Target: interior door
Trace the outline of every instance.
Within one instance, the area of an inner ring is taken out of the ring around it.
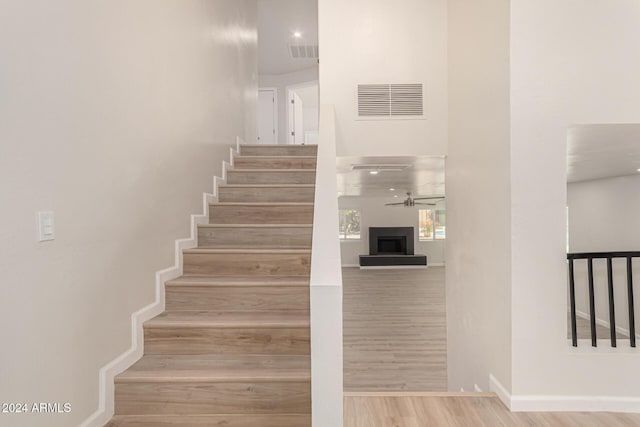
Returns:
[[[271,144],[277,143],[276,138],[276,103],[275,105],[276,95],[275,90],[271,89],[259,89],[258,108],[258,143]]]
[[[289,143],[296,144],[300,144],[304,143],[304,117],[303,102],[299,95],[294,91],[290,91],[289,126],[290,126],[289,133]]]

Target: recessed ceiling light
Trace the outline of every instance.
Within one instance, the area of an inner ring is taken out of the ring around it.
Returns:
[[[395,188],[389,188],[389,191],[395,191]]]
[[[640,168],[639,169],[638,167],[637,172],[640,172]]]
[[[300,38],[302,37],[302,33],[299,31],[295,31],[293,34],[294,37],[296,38]]]
[[[375,170],[371,170],[369,173],[372,175],[376,175],[380,172],[376,170]]]
[[[399,196],[397,195],[392,196],[395,198],[396,198]]]

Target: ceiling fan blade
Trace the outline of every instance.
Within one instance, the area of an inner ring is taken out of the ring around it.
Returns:
[[[436,203],[413,203],[416,205],[421,205],[436,206]]]
[[[446,198],[443,196],[439,196],[441,197],[423,197],[413,198],[413,200],[430,200],[439,199],[443,200]]]
[[[389,206],[404,205],[404,202],[399,202],[401,203],[386,203],[385,206]]]

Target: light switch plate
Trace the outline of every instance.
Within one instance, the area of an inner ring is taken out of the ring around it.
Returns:
[[[38,232],[38,238],[40,242],[54,240],[55,238],[55,229],[54,212],[50,211],[37,212]]]

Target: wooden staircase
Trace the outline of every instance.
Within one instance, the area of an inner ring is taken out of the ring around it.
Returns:
[[[144,324],[144,357],[130,368],[115,378],[115,416],[107,423],[108,427],[218,426],[235,427],[303,427],[311,425],[311,396],[309,282],[316,159],[316,146],[284,145],[242,145],[231,169],[227,171],[226,183],[218,187],[218,202],[210,205],[210,223],[198,226],[198,248],[183,251],[183,276],[165,283],[166,311]]]

